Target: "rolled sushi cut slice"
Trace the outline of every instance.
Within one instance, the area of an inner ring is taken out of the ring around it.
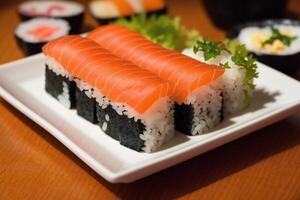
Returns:
[[[189,135],[195,135],[204,133],[218,124],[221,120],[222,101],[221,90],[218,84],[218,78],[225,72],[222,68],[215,66],[201,63],[182,54],[176,51],[171,51],[153,43],[137,33],[122,26],[116,25],[107,25],[98,28],[89,33],[87,37],[95,41],[100,45],[116,55],[133,63],[142,68],[150,71],[156,74],[163,79],[169,81],[173,90],[172,99],[176,102],[175,111],[175,126],[177,130]]]
[[[235,113],[242,110],[248,106],[251,102],[252,97],[255,86],[253,81],[258,75],[256,69],[257,67],[255,61],[248,53],[243,45],[241,45],[235,41],[227,41],[224,43],[219,43],[212,41],[208,41],[205,39],[202,41],[198,41],[196,45],[192,48],[185,49],[182,53],[195,59],[205,63],[210,64],[217,65],[225,69],[225,73],[220,77],[220,83],[222,87],[223,105],[223,111],[225,116],[229,114]],[[226,45],[237,46],[229,51],[226,46]]]
[[[291,20],[268,20],[266,21],[250,23],[238,26],[233,29],[228,33],[228,37],[233,38],[237,38],[241,43],[245,44],[247,50],[251,52],[256,56],[259,61],[264,63],[285,73],[292,75],[299,68],[300,58],[300,22]]]
[[[66,20],[70,25],[71,29],[69,33],[74,34],[80,33],[83,21],[84,13],[84,7],[80,4],[75,2],[69,1],[27,1],[20,4],[17,10],[20,18],[23,22],[24,21],[34,18],[39,17],[53,18]]]
[[[131,63],[113,55],[106,50],[102,48],[96,43],[80,36],[66,36],[47,43],[43,48],[44,55],[45,53],[47,66],[51,66],[57,72],[62,72],[76,80],[76,86],[79,90],[84,92],[91,102],[95,101],[96,113],[99,125],[105,133],[115,139],[119,140],[121,144],[137,151],[141,151],[150,152],[155,151],[164,143],[170,140],[174,135],[174,103],[169,97],[172,92],[170,84],[149,71],[140,68]],[[95,109],[89,104],[77,105],[90,110]]]
[[[146,0],[96,0],[91,2],[89,6],[93,17],[97,20],[99,24],[105,24],[116,21],[118,18],[123,17],[127,17],[127,18],[131,16],[139,13],[144,12],[148,15],[153,14],[165,14],[166,12],[166,6],[164,0],[150,0],[152,1]]]
[[[57,67],[54,63],[49,60],[47,60],[45,68],[45,89],[47,92],[49,94],[59,101],[61,104],[67,108],[72,109],[76,107],[76,100],[75,93],[76,85],[74,81],[73,77],[72,77],[62,69]]]
[[[62,36],[70,34],[70,27],[68,23],[64,20],[59,19],[39,18],[35,18],[19,24],[15,31],[15,36],[18,46],[21,48],[25,55],[30,55],[35,54],[41,52],[42,46],[47,43],[47,42]]]

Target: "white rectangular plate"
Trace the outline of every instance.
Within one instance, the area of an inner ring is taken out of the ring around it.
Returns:
[[[256,82],[257,88],[254,94],[254,100],[252,106],[240,113],[224,120],[218,127],[207,134],[198,136],[186,136],[182,134],[177,134],[175,138],[158,152],[149,154],[136,152],[120,145],[118,142],[101,132],[100,128],[86,121],[77,115],[74,110],[69,110],[65,108],[53,98],[44,91],[44,57],[40,54],[23,59],[0,66],[0,94],[3,98],[41,126],[48,131],[88,165],[99,174],[107,180],[114,183],[121,182],[131,182],[164,169],[224,144],[281,119],[300,110],[300,83],[293,79],[262,64],[258,64],[260,76]]]

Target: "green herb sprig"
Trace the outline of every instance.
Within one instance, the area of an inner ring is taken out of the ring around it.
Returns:
[[[271,27],[271,29],[272,35],[266,40],[262,43],[262,47],[263,47],[268,44],[273,44],[274,41],[278,40],[280,41],[287,46],[290,46],[293,41],[297,39],[297,36],[295,36],[291,37],[280,33],[279,29],[275,28],[276,27]]]
[[[228,62],[224,62],[226,63],[220,63],[220,66],[225,69],[229,69],[230,67]]]
[[[253,79],[258,77],[257,67],[256,60],[253,56],[253,55],[248,52],[245,46],[246,45],[240,45],[236,46],[235,50],[232,56],[232,61],[237,65],[241,67],[245,70],[245,76],[243,80],[244,84],[248,85],[252,90],[253,88],[254,90],[255,86],[253,82]]]
[[[253,57],[253,54],[249,53],[245,46],[238,41],[238,39],[225,39],[223,42],[229,51],[231,52],[232,56],[231,60],[237,65],[241,67],[245,72],[245,76],[243,80],[244,84],[248,85],[251,89],[254,89],[255,87],[253,80],[258,77],[256,58]]]
[[[195,54],[200,51],[202,51],[204,56],[205,61],[207,61],[218,56],[222,51],[226,51],[226,52],[230,53],[228,49],[226,48],[224,44],[220,42],[210,41],[209,41],[205,38],[201,41],[198,40],[193,48],[193,50]]]
[[[231,60],[237,65],[241,67],[241,69],[245,71],[245,75],[242,81],[246,85],[251,89],[255,89],[255,85],[253,82],[254,79],[258,77],[257,67],[256,60],[253,55],[248,52],[245,46],[240,43],[237,39],[226,39],[220,43],[208,41],[205,39],[202,41],[197,41],[193,49],[195,53],[202,51],[204,55],[204,59],[206,60],[217,57],[223,50],[231,54]],[[245,101],[245,105],[249,105],[251,102],[251,96],[246,88],[243,92]],[[228,62],[225,63],[218,63],[222,68],[227,69],[231,67]]]

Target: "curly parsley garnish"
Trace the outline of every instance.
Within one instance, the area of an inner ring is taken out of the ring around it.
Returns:
[[[226,63],[220,63],[220,66],[225,69],[229,69],[230,67],[228,62],[224,62]]]
[[[195,54],[199,51],[202,51],[204,56],[205,61],[209,60],[209,59],[217,57],[223,51],[227,51],[229,54],[229,51],[222,42],[209,41],[205,38],[201,41],[198,40],[193,48],[193,50]]]
[[[280,41],[287,46],[290,46],[293,41],[297,39],[297,36],[295,36],[291,37],[280,33],[279,29],[275,28],[276,27],[271,27],[272,34],[270,38],[266,40],[262,43],[262,47],[263,47],[267,44],[273,44],[274,41],[278,40]]]
[[[210,42],[206,40],[202,42],[198,41],[194,48],[194,53],[196,53],[201,50],[205,56],[205,51],[209,52],[209,57],[203,59],[208,60],[217,56],[220,55],[221,51],[227,51],[231,56],[231,61],[233,62],[243,70],[245,71],[245,75],[243,81],[244,85],[248,86],[252,91],[255,87],[253,80],[258,77],[256,61],[252,54],[249,53],[244,45],[243,45],[236,39],[225,39],[222,43]],[[243,92],[245,105],[250,105],[252,100],[251,96],[248,89],[244,89]],[[222,68],[226,69],[230,68],[229,62],[224,63],[218,63]],[[214,49],[208,51],[207,49]]]
[[[254,89],[255,87],[253,80],[258,77],[256,61],[252,54],[249,53],[244,45],[240,44],[240,42],[236,39],[231,40],[227,39],[220,43],[215,42],[211,42],[206,39],[202,41],[197,41],[197,42],[193,49],[195,54],[200,51],[203,51],[205,61],[209,60],[209,59],[217,57],[223,51],[228,52],[231,56],[231,60],[243,70],[245,71],[245,75],[243,80],[242,80],[244,84],[248,86],[249,88]],[[251,96],[246,89],[243,92],[245,99],[245,104],[248,105],[251,103]],[[225,63],[218,63],[222,68],[227,69],[231,67],[228,62]]]
[[[237,65],[241,67],[245,70],[245,76],[243,80],[244,84],[248,85],[251,89],[255,89],[255,85],[253,83],[253,79],[258,77],[257,67],[256,60],[253,56],[253,55],[248,52],[245,46],[240,44],[241,45],[237,45],[231,58],[233,62]]]

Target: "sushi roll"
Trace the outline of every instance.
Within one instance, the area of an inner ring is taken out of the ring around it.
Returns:
[[[70,33],[70,28],[69,24],[65,21],[60,19],[36,18],[35,18],[19,24],[15,31],[15,36],[18,46],[21,48],[25,55],[30,55],[35,54],[41,52],[41,49],[44,44],[56,38],[66,35]]]
[[[70,31],[71,34],[75,34],[80,33],[82,26],[84,15],[84,7],[80,4],[75,2],[67,1],[28,1],[21,3],[17,9],[18,14],[21,20],[24,21],[34,18],[39,17],[54,18],[66,20],[69,24],[71,28]]]
[[[218,43],[213,41],[209,41],[205,39],[202,41],[198,41],[194,47],[195,48],[189,48],[184,50],[183,53],[184,54],[202,62],[209,64],[217,65],[226,70],[220,79],[220,82],[222,90],[223,102],[223,115],[226,116],[230,114],[235,113],[242,110],[248,106],[251,102],[252,97],[255,86],[253,81],[257,76],[255,59],[250,56],[243,45],[237,44],[233,44],[237,46],[234,52],[229,51],[226,46],[230,45],[229,41],[225,43]]]
[[[266,20],[268,21],[256,22],[250,23],[238,26],[233,29],[228,33],[228,37],[233,38],[237,38],[241,43],[245,44],[248,51],[252,52],[259,61],[268,65],[285,73],[292,75],[299,69],[300,57],[300,22],[291,20]]]
[[[98,28],[90,32],[87,37],[95,41],[101,46],[107,49],[115,55],[127,60],[142,68],[150,71],[156,74],[165,80],[170,81],[173,92],[172,99],[176,102],[175,107],[175,125],[176,129],[188,135],[195,135],[204,133],[215,126],[221,121],[222,105],[222,101],[221,90],[218,86],[218,78],[224,73],[223,69],[216,66],[201,63],[182,54],[176,51],[171,51],[153,43],[137,33],[119,25],[107,25]]]
[[[137,151],[151,152],[155,151],[164,143],[169,141],[174,135],[174,103],[170,98],[171,88],[169,83],[156,75],[146,70],[140,68],[131,63],[113,55],[89,39],[74,35],[62,37],[46,44],[43,48],[43,52],[46,57],[46,64],[57,72],[66,74],[65,76],[72,77],[78,89],[84,92],[91,101],[95,100],[96,114],[99,125],[103,132],[117,140],[123,145]],[[91,104],[81,104],[82,107],[92,110],[94,108],[87,108]]]
[[[166,6],[164,0],[150,0],[152,1],[146,0],[96,0],[91,2],[89,6],[93,17],[97,20],[99,24],[108,24],[108,23],[116,21],[118,18],[123,17],[129,18],[131,16],[139,13],[144,12],[148,15],[155,14],[165,14],[166,12]]]

